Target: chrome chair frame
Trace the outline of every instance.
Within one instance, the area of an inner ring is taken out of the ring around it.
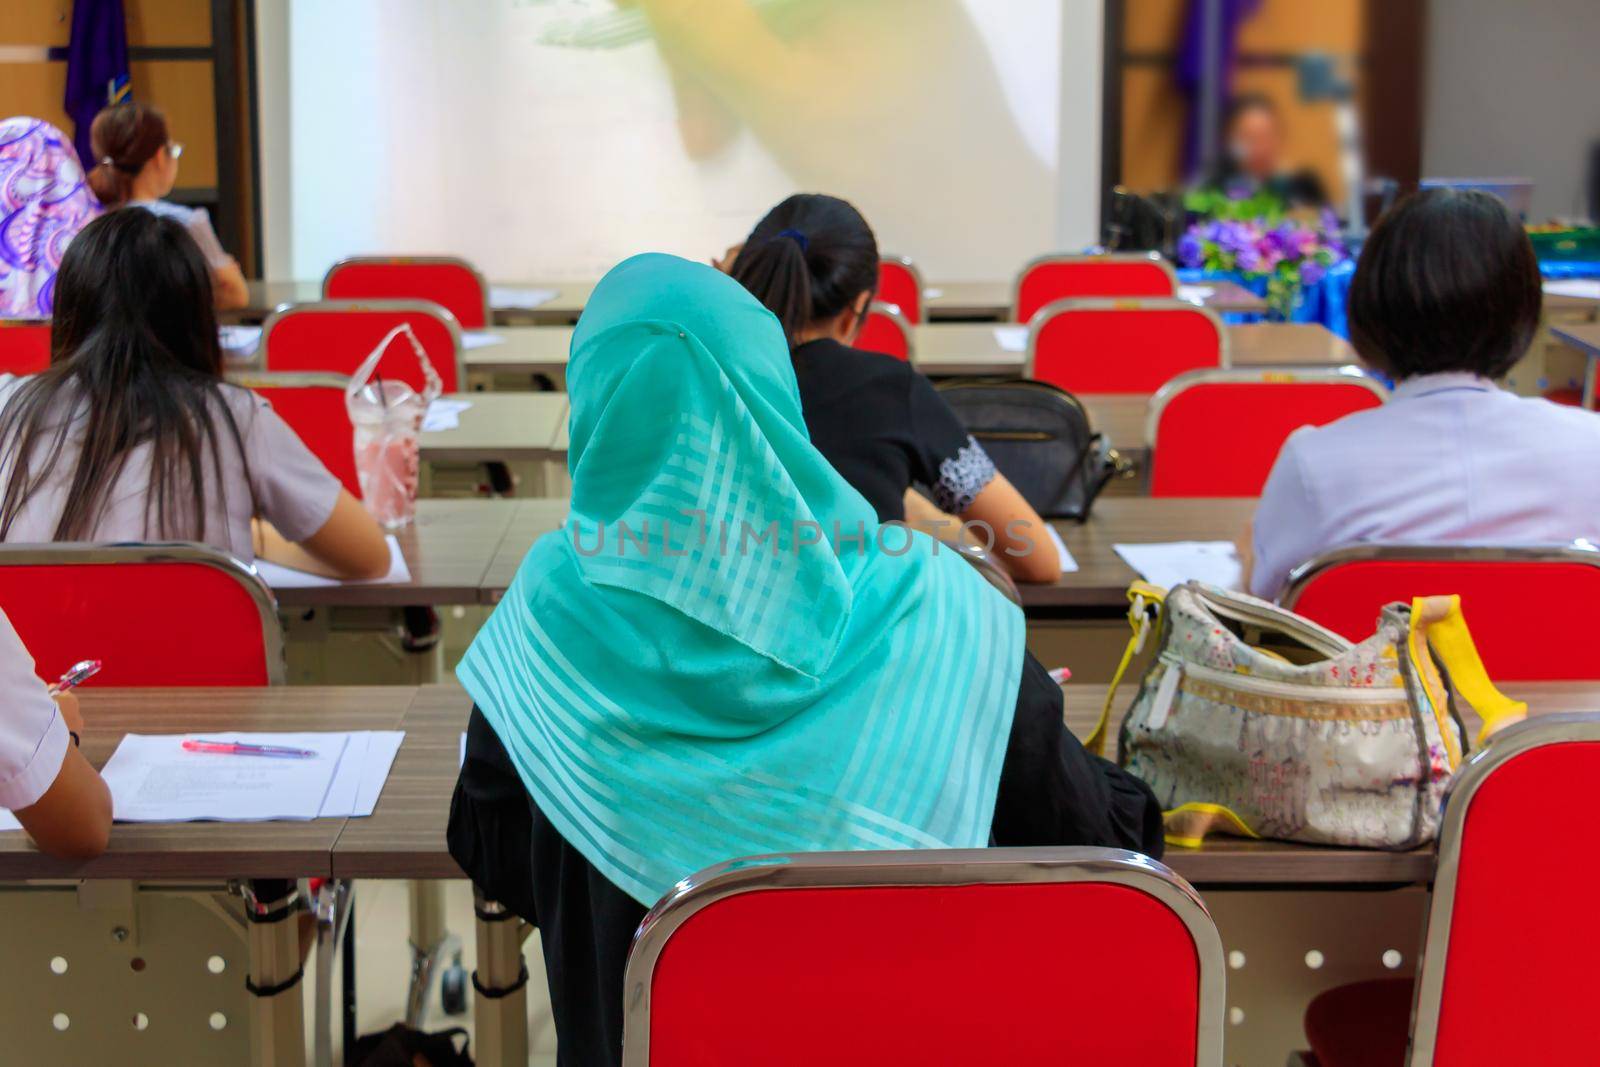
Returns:
[[[915,330],[898,305],[874,300],[869,307],[869,315],[878,314],[892,322],[905,338],[907,356],[905,361],[913,368],[917,367],[915,337]]]
[[[903,255],[895,254],[880,254],[880,263],[892,263],[907,270],[914,280],[918,297],[919,304],[920,322],[925,323],[929,321],[925,281],[920,270],[911,258]]]
[[[456,392],[466,392],[466,369],[461,327],[454,315],[441,305],[426,301],[400,300],[322,300],[313,302],[282,305],[263,322],[260,346],[261,366],[265,371],[272,372],[271,333],[284,319],[301,314],[374,311],[428,314],[440,319],[447,328],[452,340],[454,365],[456,373]],[[283,373],[305,374],[314,373],[339,373],[335,371],[317,371],[297,370]]]
[[[985,883],[1100,883],[1122,885],[1144,892],[1167,906],[1184,924],[1194,941],[1200,979],[1196,1067],[1222,1067],[1226,967],[1219,933],[1197,891],[1167,867],[1145,856],[1116,849],[1063,847],[1059,848],[826,852],[760,856],[726,862],[683,879],[648,912],[635,937],[625,973],[623,1067],[647,1067],[649,1060],[651,989],[656,966],[672,937],[692,916],[712,905],[744,893],[778,889],[955,886]]]
[[[1279,605],[1291,611],[1295,608],[1307,585],[1324,572],[1344,563],[1389,560],[1407,562],[1435,561],[1440,562],[1470,562],[1474,561],[1555,563],[1564,562],[1600,567],[1600,547],[1578,540],[1567,546],[1511,546],[1443,544],[1400,542],[1371,542],[1346,546],[1323,553],[1292,569],[1275,599]]]

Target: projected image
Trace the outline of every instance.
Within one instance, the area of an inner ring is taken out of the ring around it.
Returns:
[[[1063,6],[1060,0],[630,0],[504,0],[463,5],[431,0],[340,5],[294,0],[294,96],[296,264],[312,277],[349,251],[453,251],[470,256],[495,278],[592,278],[620,257],[648,247],[705,259],[738,239],[770,205],[795,190],[825,190],[854,200],[875,226],[884,251],[913,255],[930,277],[953,280],[1009,277],[1023,260],[1055,246]],[[357,169],[406,175],[360,198],[340,171],[341,160]],[[342,91],[307,96],[318,80]],[[366,77],[351,78],[351,64],[369,67]],[[363,130],[354,140],[335,131]]]

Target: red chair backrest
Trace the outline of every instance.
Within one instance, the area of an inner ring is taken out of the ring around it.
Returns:
[[[1211,313],[1179,301],[1066,302],[1039,315],[1031,325],[1029,378],[1045,381],[1074,393],[1152,394],[1181,373],[1223,366],[1226,341],[1220,321]]]
[[[354,428],[346,408],[344,388],[332,385],[267,384],[252,382],[249,387],[270,402],[275,410],[350,493],[358,499],[362,497],[354,455]]]
[[[41,372],[50,365],[51,328],[49,323],[26,320],[0,320],[0,373],[26,375]]]
[[[1593,714],[1537,718],[1503,733],[1461,771],[1447,804],[1414,1023],[1415,1051],[1410,1063],[1460,1067],[1591,1062],[1594,1056],[1594,1005],[1600,997],[1600,973],[1593,965],[1592,949],[1600,943],[1600,911],[1594,907],[1594,887],[1600,880],[1600,852],[1575,843],[1570,823],[1555,813],[1586,811],[1593,801],[1593,783],[1600,778],[1600,723]]]
[[[1037,312],[1053,302],[1065,299],[1142,297],[1171,298],[1177,294],[1175,277],[1167,263],[1155,257],[1087,256],[1041,258],[1025,267],[1017,280],[1013,321],[1027,324]]]
[[[1247,380],[1208,379],[1202,371],[1192,380],[1173,381],[1152,403],[1150,495],[1170,497],[1259,497],[1285,438],[1303,425],[1319,426],[1382,403],[1382,395],[1359,378],[1326,376],[1298,381],[1293,374],[1250,374]]]
[[[489,326],[488,294],[481,275],[468,262],[447,258],[395,258],[355,258],[335,264],[324,279],[323,297],[330,300],[423,300],[439,304],[453,314],[463,329],[482,330]]]
[[[1410,602],[1417,596],[1459,594],[1468,624],[1489,675],[1497,681],[1600,679],[1600,661],[1587,628],[1579,625],[1542,625],[1540,613],[1551,605],[1585,603],[1590,596],[1600,597],[1600,555],[1592,563],[1570,558],[1538,558],[1542,550],[1500,549],[1505,558],[1488,558],[1486,549],[1369,547],[1378,557],[1308,565],[1305,577],[1284,593],[1283,602],[1295,611],[1351,639],[1361,641],[1373,633],[1381,607],[1391,602]],[[1433,558],[1384,558],[1383,553],[1429,553]],[[1549,555],[1572,555],[1571,551],[1549,550]]]
[[[101,658],[104,667],[93,684],[113,686],[258,686],[282,681],[282,639],[271,594],[255,576],[221,553],[199,546],[144,546],[31,545],[0,547],[0,603],[35,660],[38,676],[51,681],[80,659]]]
[[[882,353],[906,362],[911,362],[912,348],[911,339],[906,327],[892,316],[875,308],[868,316],[853,346],[863,350]]]
[[[920,279],[914,267],[902,260],[885,258],[880,260],[878,275],[878,286],[875,299],[884,303],[896,306],[911,325],[919,325],[923,320],[923,295]]]
[[[265,369],[275,372],[320,371],[351,375],[394,326],[408,322],[439,375],[446,393],[460,392],[462,381],[458,332],[441,308],[416,303],[403,309],[382,304],[312,304],[297,305],[270,317],[264,328],[262,343]],[[392,341],[378,370],[386,378],[403,381],[420,392],[426,383],[410,344],[402,337]]]
[[[758,888],[717,899],[693,912],[669,934],[652,971],[638,978],[650,991],[644,1019],[630,1016],[624,1043],[624,1067],[814,1067],[878,1067],[885,1064],[1139,1064],[1143,1067],[1185,1067],[1212,1062],[1202,1030],[1202,946],[1170,904],[1135,886],[1104,881],[994,883]],[[628,988],[635,989],[636,966],[652,920],[646,920],[630,963]],[[1116,997],[1110,990],[1139,988],[1139,997]],[[1093,959],[1092,969],[1070,962]]]

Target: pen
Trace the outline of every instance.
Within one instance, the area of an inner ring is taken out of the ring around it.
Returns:
[[[206,740],[186,739],[180,745],[184,751],[202,753],[243,755],[294,759],[313,758],[318,754],[311,750],[281,746]]]
[[[100,671],[102,666],[102,661],[95,659],[85,659],[75,664],[62,674],[60,678],[50,689],[51,694],[67,691],[77,686]]]

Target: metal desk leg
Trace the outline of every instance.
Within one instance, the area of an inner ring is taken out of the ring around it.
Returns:
[[[275,879],[253,881],[240,886],[248,928],[249,970],[245,985],[251,994],[252,1067],[305,1067],[305,1042],[303,998],[300,982],[303,975],[299,947],[298,924],[293,920],[300,910],[300,895],[296,881]]]
[[[439,963],[454,946],[455,941],[446,928],[444,913],[444,883],[437,880],[408,882],[410,921],[410,945],[412,953],[412,973],[408,995],[405,1021],[410,1027],[421,1028]]]
[[[323,882],[314,901],[316,924],[315,960],[316,980],[314,1007],[314,1060],[316,1067],[333,1067],[333,987],[334,961],[344,927],[348,920],[353,906],[353,888],[348,881],[330,879]]]
[[[522,1067],[528,1062],[529,1046],[526,987],[529,975],[520,948],[530,928],[515,915],[475,890],[477,968],[472,977],[475,994],[475,1046],[478,1063],[484,1067]]]
[[[1600,367],[1600,357],[1590,354],[1586,354],[1581,403],[1582,407],[1591,411],[1596,409],[1597,375],[1597,367]]]

